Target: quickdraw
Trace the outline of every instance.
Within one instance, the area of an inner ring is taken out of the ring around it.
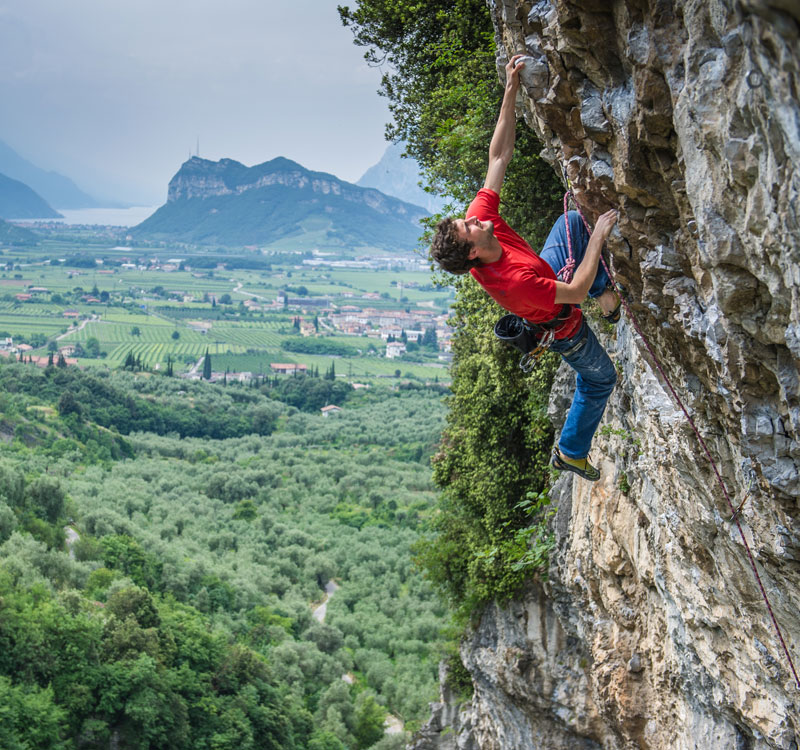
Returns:
[[[540,338],[537,346],[531,351],[522,355],[519,362],[520,369],[526,374],[532,371],[541,357],[546,353],[555,339],[555,330],[549,329]]]

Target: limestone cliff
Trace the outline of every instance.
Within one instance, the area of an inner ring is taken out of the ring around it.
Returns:
[[[800,663],[800,474],[800,232],[798,222],[800,143],[800,6],[793,0],[627,0],[610,3],[593,0],[492,0],[500,70],[512,53],[528,54],[518,111],[545,143],[544,156],[558,168],[565,164],[580,203],[591,220],[609,206],[620,207],[621,219],[608,244],[617,276],[630,290],[632,309],[710,447],[741,514],[743,528],[794,661]],[[800,741],[800,695],[774,631],[730,511],[698,443],[628,320],[604,340],[621,374],[594,448],[604,475],[596,485],[562,476],[555,487],[557,544],[547,579],[507,606],[489,606],[461,651],[475,685],[474,699],[460,710],[437,708],[450,722],[450,732],[432,722],[415,747],[502,749],[621,748],[797,748]],[[572,388],[562,369],[551,409],[557,419]]]
[[[419,221],[428,214],[423,208],[409,204],[373,189],[361,187],[339,179],[330,174],[308,170],[295,162],[281,157],[250,167],[230,159],[214,161],[193,157],[184,163],[169,183],[167,203],[129,232],[134,236],[153,240],[186,242],[195,244],[250,245],[276,245],[282,250],[334,249],[338,251],[375,247],[390,250],[412,250],[418,245]]]

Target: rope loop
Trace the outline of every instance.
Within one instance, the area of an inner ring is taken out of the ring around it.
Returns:
[[[576,264],[573,254],[572,249],[571,235],[569,226],[568,213],[568,202],[572,192],[569,189],[564,195],[563,203],[564,207],[564,217],[566,229],[568,256],[566,263],[556,274],[557,278],[567,284],[571,282]]]

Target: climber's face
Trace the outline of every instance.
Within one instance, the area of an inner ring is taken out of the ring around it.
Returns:
[[[473,243],[473,252],[480,247],[488,247],[491,243],[491,239],[494,235],[494,227],[492,221],[481,221],[475,217],[470,217],[466,219],[460,219],[456,221],[456,229],[460,238],[468,240]],[[477,257],[477,255],[471,257]]]

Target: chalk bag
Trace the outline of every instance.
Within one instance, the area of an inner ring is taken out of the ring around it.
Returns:
[[[494,333],[497,338],[502,341],[510,344],[524,354],[526,354],[537,347],[539,343],[538,338],[534,332],[526,323],[524,319],[513,314],[507,314],[497,321],[494,328]]]

